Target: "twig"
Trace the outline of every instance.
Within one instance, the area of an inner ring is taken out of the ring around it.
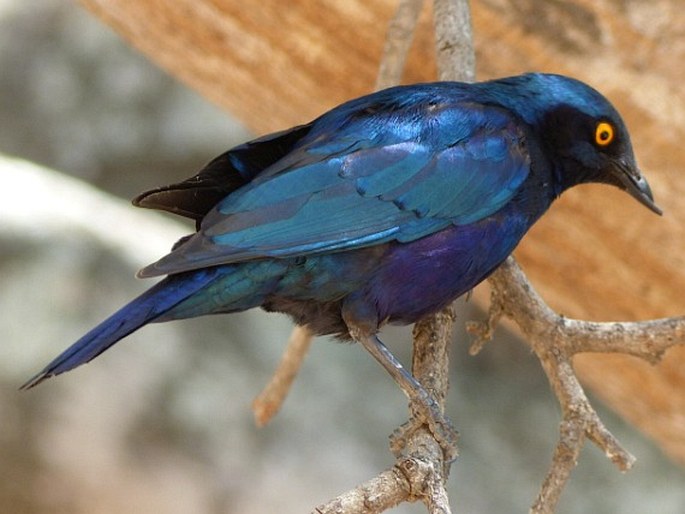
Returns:
[[[446,442],[437,440],[436,435],[424,424],[419,424],[417,413],[412,409],[410,420],[394,432],[391,438],[391,450],[399,458],[405,455],[423,463],[431,469],[430,479],[420,493],[414,493],[426,506],[429,513],[442,513],[447,514],[451,512],[445,485],[449,475],[450,467],[458,452],[455,441]],[[449,385],[449,348],[455,316],[451,306],[440,312],[423,319],[416,324],[413,331],[414,350],[412,364],[412,374],[435,399],[440,409],[444,411],[445,402]]]
[[[537,514],[552,513],[573,468],[586,437],[603,450],[609,459],[623,471],[630,469],[635,459],[606,428],[587,398],[573,370],[572,359],[577,352],[618,352],[634,355],[655,364],[666,350],[674,345],[685,344],[685,316],[640,322],[612,323],[589,322],[565,318],[552,310],[535,290],[514,259],[510,257],[489,279],[492,288],[490,314],[485,322],[469,323],[466,328],[477,337],[471,352],[479,350],[485,342],[491,338],[496,324],[502,315],[512,319],[522,330],[525,340],[539,359],[562,408],[562,418],[558,442],[550,469],[530,512]]]
[[[310,346],[313,336],[310,330],[305,326],[296,326],[292,332],[280,361],[270,380],[259,395],[253,400],[252,408],[257,426],[262,427],[266,425],[280,409],[301,366]]]
[[[440,80],[473,80],[475,74],[470,12],[468,0],[434,0],[434,24],[436,35],[436,50]],[[439,406],[443,409],[449,385],[449,346],[455,315],[451,307],[417,322],[413,334],[413,351],[412,374],[435,398]],[[435,471],[433,475],[432,486],[421,498],[430,513],[451,513],[445,487],[451,463],[457,454],[457,447],[450,448],[440,444],[426,427],[416,427],[416,413],[412,411],[410,421],[393,434],[391,447],[396,455],[402,453],[412,456],[420,456],[433,464]]]
[[[311,514],[341,514],[345,513],[366,514],[373,514],[385,511],[409,499],[410,486],[406,476],[400,470],[399,466],[395,465],[391,468],[382,472],[366,482],[317,507]]]
[[[430,514],[449,514],[449,510],[442,507],[446,505],[447,495],[440,478],[441,472],[435,468],[433,461],[408,456],[398,460],[393,467],[380,473],[375,477],[366,482],[326,503],[317,507],[311,514],[374,514],[382,512],[404,502],[412,502],[421,498],[430,497],[432,505],[429,509]]]
[[[436,40],[438,76],[438,80],[473,82],[475,78],[475,56],[470,9],[468,0],[434,0],[434,24]]]
[[[440,80],[455,80],[472,81],[475,76],[475,64],[469,4],[467,0],[434,0],[434,23],[436,38],[436,52],[438,64],[438,75]],[[426,318],[416,324],[413,333],[413,353],[412,374],[435,398],[439,406],[443,409],[449,385],[449,348],[454,320],[454,311],[450,308]],[[409,434],[393,435],[391,447],[397,453],[402,444],[406,446],[405,451],[406,455],[420,455],[434,463],[436,471],[433,475],[433,485],[427,494],[421,497],[429,512],[447,514],[451,512],[445,487],[451,463],[457,455],[456,440],[453,448],[447,447],[436,440],[433,434],[424,426]],[[409,426],[415,422],[415,414],[412,410]]]
[[[412,42],[414,33],[423,5],[424,0],[401,0],[394,16],[389,25],[382,58],[379,68],[375,89],[379,90],[399,84],[404,70],[407,55]]]
[[[665,318],[638,322],[594,322],[571,319],[558,314],[550,308],[533,287],[512,256],[488,279],[492,288],[489,318],[486,322],[468,323],[468,330],[478,336],[474,344],[480,345],[491,338],[495,326],[501,316],[505,315],[515,321],[527,336],[553,342],[555,347],[562,348],[570,355],[586,352],[623,353],[639,357],[653,364],[659,361],[667,349],[677,344],[685,344],[685,316]]]

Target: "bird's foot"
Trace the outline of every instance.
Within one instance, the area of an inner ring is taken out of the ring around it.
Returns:
[[[410,399],[410,419],[394,431],[390,437],[390,449],[397,458],[402,454],[407,446],[407,442],[417,431],[426,427],[442,449],[445,463],[449,464],[455,460],[458,454],[458,449],[457,445],[459,434],[451,421],[441,410],[433,398],[422,388],[426,396]]]
[[[406,370],[374,333],[370,334],[361,330],[353,325],[348,324],[352,336],[363,345],[380,364],[385,368],[408,397],[412,413],[409,421],[403,425],[391,435],[391,449],[397,457],[404,451],[410,436],[422,427],[426,426],[443,451],[445,463],[451,463],[457,455],[457,445],[458,433],[450,421],[444,414],[436,401],[411,373]]]

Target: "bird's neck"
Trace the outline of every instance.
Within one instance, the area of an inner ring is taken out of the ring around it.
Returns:
[[[526,193],[532,197],[537,198],[541,206],[546,204],[541,213],[566,189],[570,186],[565,179],[565,175],[560,164],[552,161],[543,147],[537,142],[542,138],[532,133],[527,136],[529,142],[528,146],[531,162],[531,172],[526,182],[525,186],[530,192]]]
[[[552,167],[553,184],[554,192],[557,197],[561,195],[564,191],[578,185],[586,183],[597,182],[597,178],[584,172],[583,166],[578,163],[570,162],[563,162],[559,163],[555,163]]]

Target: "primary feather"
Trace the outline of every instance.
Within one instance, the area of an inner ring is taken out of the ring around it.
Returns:
[[[427,86],[399,105],[376,95],[363,103],[353,102],[315,121],[301,140],[297,141],[286,155],[268,166],[252,181],[221,200],[203,219],[198,233],[165,258],[141,271],[140,276],[164,275],[209,266],[266,257],[286,257],[352,249],[391,241],[410,242],[445,228],[451,224],[462,225],[484,218],[500,209],[514,194],[529,174],[530,160],[524,144],[524,131],[518,126],[516,118],[500,107],[475,104],[463,94],[450,96],[451,89],[434,86],[432,92]],[[398,90],[387,90],[384,95],[393,99]]]

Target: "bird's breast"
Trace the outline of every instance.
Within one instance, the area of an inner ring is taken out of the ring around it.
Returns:
[[[472,224],[449,227],[432,235],[410,243],[390,245],[381,263],[366,287],[364,297],[376,305],[379,319],[401,324],[413,323],[423,317],[444,307],[485,279],[514,249],[531,224],[526,216],[496,215]]]

